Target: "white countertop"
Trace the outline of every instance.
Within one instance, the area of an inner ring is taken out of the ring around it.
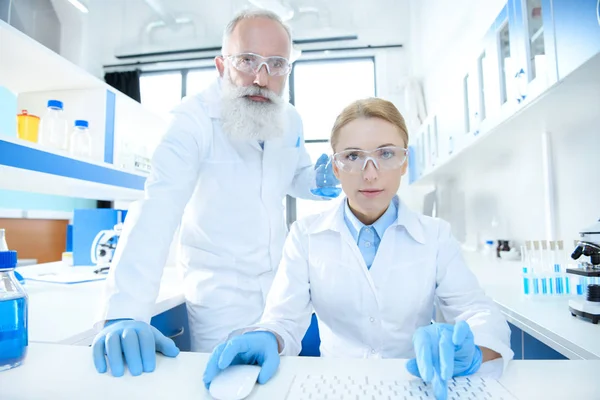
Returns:
[[[521,272],[521,266],[519,262],[504,261],[492,261],[476,253],[464,253],[465,259],[470,268],[474,272],[485,291],[499,306],[505,315],[508,321],[557,351],[571,359],[600,359],[600,325],[595,325],[588,321],[573,317],[570,313],[568,306],[569,297],[528,297],[523,294]]]
[[[90,349],[86,347],[45,344],[31,344],[24,364],[17,368],[0,373],[1,398],[13,400],[45,398],[50,399],[163,399],[210,399],[202,383],[202,376],[209,354],[199,353],[181,353],[175,360],[158,355],[156,372],[133,377],[127,373],[123,377],[115,378],[108,374],[98,374],[94,368]],[[512,361],[499,382],[519,400],[542,399],[599,399],[600,382],[597,378],[597,372],[600,368],[600,360],[566,360],[560,361]],[[267,385],[256,385],[248,400],[264,399],[283,400],[296,374],[333,374],[376,377],[382,379],[413,379],[405,370],[405,360],[395,359],[345,359],[302,357],[282,357],[279,371]]]
[[[465,253],[465,260],[488,295],[495,300],[505,315],[508,321],[557,351],[572,359],[600,359],[600,326],[578,318],[572,317],[568,309],[568,298],[564,297],[547,299],[529,298],[522,294],[519,262],[493,261],[476,253]],[[93,324],[102,296],[104,281],[99,281],[68,285],[27,281],[25,286],[30,298],[29,334],[31,342],[40,342],[74,344],[87,344],[94,335]],[[167,266],[164,271],[161,287],[155,310],[155,316],[184,302],[181,286],[181,279],[176,268]],[[94,268],[88,267],[68,267],[59,262],[18,268],[23,275],[27,271],[68,271]]]
[[[93,325],[98,314],[99,306],[104,290],[105,280],[73,284],[50,283],[27,280],[24,287],[29,297],[29,341],[34,342],[61,343],[66,344],[88,344],[89,338],[95,335]],[[156,315],[182,304],[184,300],[180,277],[175,267],[166,267],[164,271],[154,313]],[[93,271],[96,267],[73,267],[67,266],[61,262],[22,267],[16,270],[26,277],[41,272],[64,273],[86,271]]]

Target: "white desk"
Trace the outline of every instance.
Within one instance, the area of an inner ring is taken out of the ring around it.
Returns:
[[[116,379],[108,374],[98,374],[94,368],[90,349],[86,347],[45,344],[32,344],[25,362],[21,367],[0,373],[0,398],[9,400],[32,399],[145,399],[190,399],[197,400],[210,398],[202,383],[202,377],[208,354],[196,353],[181,353],[175,360],[158,356],[156,372],[135,377],[128,375]],[[520,400],[541,399],[600,399],[600,381],[597,375],[600,368],[600,361],[592,360],[561,361],[512,361],[500,382],[504,387]],[[283,400],[291,384],[295,374],[346,374],[356,376],[367,375],[383,378],[412,379],[404,368],[405,360],[349,359],[334,359],[303,357],[283,357],[278,374],[265,386],[256,386],[249,399],[258,400]]]
[[[548,300],[527,298],[522,294],[520,274],[520,264],[516,262],[493,262],[477,254],[465,253],[466,262],[477,277],[484,290],[497,303],[509,322],[571,359],[600,359],[600,326],[571,316],[568,310],[568,298],[553,298]],[[29,333],[31,342],[39,342],[88,345],[94,336],[93,325],[105,282],[101,281],[71,285],[53,284],[28,281],[25,287],[30,297]],[[166,267],[164,273],[154,315],[159,314],[185,302],[176,268]],[[59,263],[52,263],[18,269],[22,271],[35,268],[46,271],[86,267],[66,267]]]
[[[29,338],[31,342],[38,342],[88,345],[95,334],[93,327],[98,312],[104,289],[105,280],[73,284],[67,284],[49,283],[27,280],[24,287],[29,297]],[[175,267],[167,267],[164,271],[159,294],[154,311],[156,315],[182,304],[184,300],[180,278]],[[60,262],[20,268],[17,270],[25,276],[37,272],[53,272],[57,273],[73,271],[94,270],[94,267],[69,267]]]
[[[488,296],[493,298],[505,315],[508,321],[560,353],[571,359],[600,359],[600,325],[595,325],[590,322],[572,316],[568,310],[568,297],[528,298],[523,294],[520,262],[500,261],[493,262],[475,253],[464,253],[465,260],[478,279]]]

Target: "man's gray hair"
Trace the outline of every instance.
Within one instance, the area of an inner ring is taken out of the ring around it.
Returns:
[[[249,9],[247,10],[243,10],[235,15],[233,19],[228,23],[225,29],[222,40],[222,49],[221,49],[223,56],[229,39],[239,22],[245,19],[260,18],[266,18],[277,22],[285,29],[290,41],[290,53],[292,50],[292,34],[290,26],[285,23],[276,13],[265,9]]]

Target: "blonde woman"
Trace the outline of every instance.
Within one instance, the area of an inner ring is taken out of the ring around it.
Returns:
[[[455,376],[469,375],[477,371],[483,363],[500,358],[496,368],[506,365],[512,357],[509,327],[500,312],[482,290],[462,259],[458,242],[451,236],[449,223],[413,212],[399,199],[397,192],[407,168],[408,133],[402,116],[392,103],[377,97],[353,102],[338,116],[331,134],[335,175],[340,181],[346,197],[330,210],[295,222],[285,244],[282,260],[267,299],[266,308],[259,324],[236,333],[214,350],[205,372],[204,381],[207,387],[218,373],[232,364],[257,364],[262,366],[257,382],[264,383],[277,371],[280,355],[299,355],[303,336],[309,326],[313,308],[318,318],[322,356],[368,358],[410,358],[406,369],[428,383],[433,382],[436,398],[446,399],[448,380]],[[434,307],[444,316],[445,323],[431,323]]]

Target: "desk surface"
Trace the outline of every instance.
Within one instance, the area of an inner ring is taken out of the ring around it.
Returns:
[[[98,374],[94,369],[90,347],[34,343],[30,345],[29,352],[24,364],[17,368],[0,373],[1,398],[13,400],[45,398],[76,399],[169,399],[210,399],[202,384],[202,375],[209,354],[197,353],[182,353],[175,359],[158,356],[156,372],[136,377],[126,375],[120,378],[115,378],[107,374]],[[600,365],[600,360],[564,360],[560,361],[511,361],[500,383],[516,397],[521,400],[540,399],[599,399],[600,381],[597,376]],[[395,359],[337,359],[302,357],[283,357],[279,371],[269,383],[263,386],[257,385],[249,399],[284,399],[295,374],[315,374],[319,373],[377,377],[381,379],[413,379],[404,369],[405,360]]]
[[[595,325],[588,321],[573,317],[568,310],[568,297],[528,297],[523,294],[521,272],[521,266],[519,262],[502,261],[491,261],[476,253],[465,253],[465,260],[478,279],[480,284],[488,295],[497,303],[505,315],[508,321],[557,351],[571,359],[600,359],[600,324]]]
[[[475,274],[488,295],[495,300],[509,321],[545,344],[572,359],[600,359],[600,326],[571,316],[568,310],[568,298],[530,299],[522,295],[519,262],[493,262],[475,253],[465,253],[466,262]],[[60,343],[68,344],[87,343],[94,334],[93,325],[105,282],[101,281],[69,285],[27,281],[26,289],[30,297],[30,341],[35,342]],[[166,267],[163,277],[155,311],[155,315],[185,302],[176,268]],[[87,267],[65,267],[60,262],[20,268],[20,271],[35,269],[47,271]]]

